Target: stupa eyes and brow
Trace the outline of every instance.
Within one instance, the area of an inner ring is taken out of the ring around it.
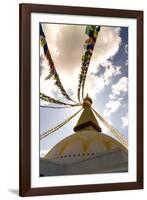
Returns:
[[[77,96],[78,102],[74,100],[68,95],[61,82],[53,61],[46,41],[45,35],[43,31],[41,24],[40,26],[40,43],[44,51],[45,56],[48,61],[49,67],[49,74],[45,79],[49,79],[54,76],[56,88],[57,86],[65,98],[72,103],[66,103],[61,101],[42,93],[40,93],[40,99],[58,105],[58,107],[48,106],[48,108],[52,108],[77,107],[77,106],[81,107],[79,111],[75,113],[66,120],[54,127],[46,131],[40,135],[40,141],[44,139],[49,135],[57,131],[75,117],[82,110],[83,110],[77,123],[75,127],[73,128],[74,132],[73,134],[65,138],[58,143],[41,159],[40,172],[41,176],[54,175],[60,175],[92,173],[119,172],[124,172],[128,170],[128,144],[126,138],[117,130],[102,117],[92,106],[92,100],[87,93],[84,99],[84,92],[86,77],[88,70],[89,65],[97,38],[101,28],[100,26],[96,26],[90,25],[86,26],[85,32],[88,37],[85,42],[84,46],[85,52],[82,58],[81,71],[79,77],[79,82],[77,92]],[[116,139],[113,138],[103,133],[100,126],[98,121],[100,121],[109,129]]]

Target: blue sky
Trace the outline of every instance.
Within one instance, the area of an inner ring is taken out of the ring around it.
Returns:
[[[93,107],[106,119],[126,137],[128,137],[128,27],[101,27],[100,33],[98,36],[89,68],[86,81],[85,94],[89,93],[93,100]],[[78,78],[81,66],[81,57],[84,51],[83,45],[85,40],[87,37],[85,33],[85,26],[56,24],[43,24],[42,26],[47,39],[48,45],[57,70],[63,85],[73,99],[77,100],[77,92]],[[80,108],[53,109],[45,108],[40,107],[40,134],[62,122],[77,111]],[[52,147],[62,139],[71,134],[73,134],[73,127],[75,126],[80,114],[78,114],[74,119],[62,128],[47,137],[40,142],[40,150],[43,157]],[[48,73],[48,66],[43,54],[41,47],[40,50],[40,65],[41,69],[40,84],[40,91],[54,98],[67,102],[55,85],[53,79],[46,81],[44,79]],[[108,130],[102,125],[101,125],[103,132],[107,134],[110,134]],[[42,106],[48,103],[41,102]]]

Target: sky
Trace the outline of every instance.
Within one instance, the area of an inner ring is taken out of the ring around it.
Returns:
[[[88,92],[93,101],[93,108],[98,112],[128,139],[128,27],[111,27],[101,26],[101,28],[97,38],[92,57],[90,63],[85,84],[85,96]],[[44,33],[46,37],[49,49],[61,81],[63,85],[70,97],[77,101],[77,92],[79,75],[81,67],[81,58],[84,53],[84,42],[88,37],[85,33],[85,25],[54,24],[43,23],[42,25]],[[49,129],[59,124],[80,109],[79,107],[75,108],[57,109],[52,109],[44,107],[40,107],[40,134]],[[49,96],[65,102],[72,103],[64,98],[58,88],[54,85],[54,81],[52,78],[49,80],[45,80],[45,78],[48,74],[48,69],[49,67],[43,53],[43,50],[40,46],[40,91]],[[48,136],[40,142],[40,154],[42,158],[54,145],[64,138],[74,133],[73,128],[76,124],[81,113],[81,111],[75,118],[62,128]],[[99,122],[103,133],[111,135],[104,125]],[[41,105],[54,105],[50,103],[41,102]]]

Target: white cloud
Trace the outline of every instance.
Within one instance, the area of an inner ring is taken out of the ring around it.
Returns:
[[[120,72],[121,67],[119,66],[114,66],[111,61],[107,61],[101,65],[103,66],[101,67],[105,68],[104,74],[100,76],[88,73],[86,78],[85,87],[85,96],[87,93],[93,98],[95,98],[97,94],[103,91],[105,87],[106,86],[110,83],[112,75],[113,76],[115,76],[121,74],[121,70]],[[75,69],[72,74],[72,76],[64,76],[64,73],[61,72],[60,75],[60,79],[66,91],[70,89],[72,91],[73,95],[71,95],[71,99],[72,97],[75,101],[77,98],[77,91],[78,85],[79,73],[78,69]],[[41,92],[54,97],[53,92],[57,94],[60,99],[62,97],[61,93],[58,88],[54,85],[54,80],[52,79],[45,81],[44,80],[45,78],[48,74],[48,68],[47,64],[46,64],[42,73],[41,80],[40,78],[41,88],[40,86]]]
[[[75,68],[76,68],[80,69],[81,65],[81,59],[82,55],[84,52],[84,42],[87,38],[87,37],[85,33],[85,26],[71,25],[67,25],[47,24],[43,24],[43,29],[45,33],[50,51],[51,53],[56,66],[59,71],[64,71],[64,73],[72,73]],[[92,71],[97,69],[98,64],[103,62],[109,58],[115,55],[119,48],[120,42],[121,44],[120,32],[120,28],[116,27],[102,27],[99,33],[95,46],[92,58],[90,65],[90,68]]]
[[[124,50],[127,55],[128,53],[128,45],[127,43],[124,47]]]
[[[114,75],[115,76],[119,74],[121,74],[120,69],[122,67],[115,67],[111,65],[108,67],[107,67],[104,73],[104,79],[107,80],[113,76]]]
[[[128,59],[126,59],[125,64],[125,66],[128,66]]]
[[[99,66],[99,64],[101,64],[107,60],[112,57],[118,52],[120,44],[121,44],[120,30],[122,30],[118,27],[102,27],[97,39],[94,50],[91,62],[89,67],[91,72],[97,72],[97,70]]]
[[[124,127],[128,126],[128,113],[126,113],[126,115],[122,117],[121,118],[122,122]]]
[[[111,77],[114,76],[122,74],[121,73],[120,69],[121,71],[121,66],[117,66],[113,65],[111,61],[107,60],[105,62],[100,65],[105,68],[105,69],[103,77],[106,85],[108,85],[110,82]]]
[[[109,117],[111,113],[112,113],[116,112],[119,108],[121,104],[121,99],[117,99],[119,100],[109,100],[109,101],[106,105],[106,109],[104,111],[104,116],[105,116]]]
[[[104,115],[109,117],[111,114],[112,113],[116,112],[119,108],[121,104],[121,101],[124,99],[121,97],[118,98],[118,96],[120,96],[122,92],[127,92],[128,90],[128,78],[126,77],[121,77],[117,83],[113,85],[112,86],[112,92],[109,96],[109,100],[107,104],[106,105],[104,112]]]
[[[116,98],[117,97],[112,94],[110,94],[109,97],[109,99],[113,100],[116,99]]]
[[[114,66],[111,61],[108,61],[108,60],[103,63],[102,62],[101,68],[102,66],[105,70],[103,75],[98,76],[93,74],[89,74],[88,72],[86,80],[85,91],[86,91],[85,94],[88,93],[89,93],[89,95],[93,98],[95,98],[96,94],[97,94],[104,90],[105,86],[109,85],[111,80],[112,75],[113,76],[116,76],[120,74],[121,74],[121,70],[120,72],[121,66]]]
[[[109,85],[112,76],[116,76],[120,74],[121,74],[121,70],[120,72],[121,66],[117,66],[113,65],[111,61],[106,60],[103,64],[102,62],[101,68],[102,67],[105,69],[104,74],[99,76],[92,74],[88,73],[86,79],[85,90],[85,94],[87,93],[93,98],[95,98],[97,94],[104,90],[105,86]]]
[[[84,40],[86,39],[85,30],[85,26],[66,25],[48,24],[44,24],[43,27],[47,40],[50,51],[56,67],[58,71],[63,73],[63,72],[69,75],[71,73],[76,69],[74,68],[80,68],[81,64],[81,56],[82,58]]]
[[[85,90],[85,95],[88,93],[91,98],[95,98],[96,97],[96,93],[97,94],[104,90],[105,84],[103,77],[97,77],[94,75],[92,75],[88,74],[86,79]]]
[[[48,24],[43,24],[43,29],[45,33],[50,51],[55,65],[61,81],[63,85],[66,90],[72,89],[73,94],[71,98],[77,99],[77,89],[79,76],[81,65],[81,58],[84,51],[84,42],[87,37],[85,33],[85,26],[66,25]],[[111,62],[106,60],[108,59],[116,54],[119,48],[121,42],[120,33],[120,28],[116,27],[102,27],[97,39],[92,58],[90,64],[86,80],[85,90],[85,94],[88,93],[93,98],[95,98],[96,93],[103,91],[105,86],[109,84],[112,76],[115,76],[121,73],[120,71],[121,67],[119,66],[114,66]],[[42,72],[40,83],[41,91],[48,95],[53,96],[53,91],[55,91],[60,98],[62,96],[60,92],[56,87],[53,80],[43,81],[48,74],[48,68],[46,60],[45,63],[44,61],[45,67]],[[91,72],[98,72],[98,67],[100,63],[105,67],[105,71],[103,76],[99,77],[92,75],[91,76]]]
[[[128,90],[128,78],[126,77],[121,77],[119,81],[117,83],[112,86],[112,91],[113,95],[120,95],[121,92],[127,92]]]

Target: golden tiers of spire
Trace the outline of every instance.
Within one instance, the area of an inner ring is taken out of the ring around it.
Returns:
[[[76,132],[82,130],[90,130],[92,131],[93,129],[99,131],[97,132],[101,132],[101,128],[98,123],[98,122],[93,113],[91,109],[92,101],[92,100],[88,95],[87,93],[87,96],[84,98],[82,106],[84,107],[82,108],[84,108],[82,113],[78,121],[76,126],[74,127],[74,131]]]
[[[92,99],[90,98],[88,94],[87,94],[83,101],[83,102],[82,106],[83,104],[83,108],[87,107],[91,107],[92,103]]]

